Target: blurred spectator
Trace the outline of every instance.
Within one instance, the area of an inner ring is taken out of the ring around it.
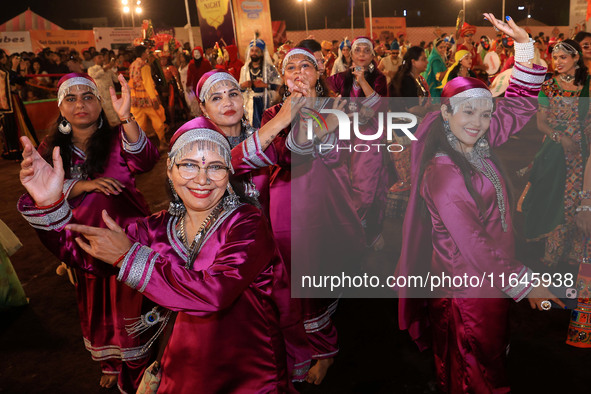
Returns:
[[[67,66],[69,70],[69,72],[82,73],[84,72],[82,65],[81,60],[77,51],[72,51],[69,53],[69,57],[66,63]]]
[[[88,69],[88,75],[93,78],[98,88],[101,99],[101,105],[110,124],[113,127],[120,123],[119,118],[114,108],[111,100],[109,88],[111,87],[115,88],[114,83],[118,83],[118,78],[114,71],[115,62],[114,59],[106,63],[103,55],[96,53],[93,58],[94,65]]]
[[[82,64],[82,68],[86,71],[95,64],[92,58],[90,51],[86,50],[82,52],[83,57]]]

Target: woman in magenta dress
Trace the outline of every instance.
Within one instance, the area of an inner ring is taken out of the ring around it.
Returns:
[[[359,112],[360,122],[359,130],[362,134],[371,135],[375,134],[378,127],[378,116],[372,116],[374,112],[386,112],[387,109],[380,97],[388,97],[386,77],[378,68],[374,58],[375,54],[371,40],[364,37],[354,39],[351,49],[353,66],[348,70],[329,77],[326,82],[331,90],[343,97],[356,98],[349,103],[349,111],[354,112]],[[379,149],[375,145],[367,152],[351,152],[350,157],[350,173],[352,185],[353,200],[364,227],[367,245],[382,244],[381,231],[385,208],[387,191],[389,187],[386,163],[388,159],[386,149]],[[356,136],[352,141],[352,145],[368,143]],[[379,140],[372,140],[372,144],[385,143],[385,135]],[[370,114],[366,120],[362,120],[366,111]]]
[[[407,329],[421,349],[433,346],[439,391],[447,393],[483,392],[510,392],[505,367],[509,341],[508,318],[510,299],[518,301],[528,296],[532,308],[550,309],[550,300],[564,306],[546,287],[532,287],[532,271],[515,259],[514,240],[506,183],[496,158],[488,149],[505,143],[511,135],[519,131],[535,113],[537,93],[544,79],[545,69],[532,64],[533,44],[526,33],[509,18],[507,23],[495,19],[491,13],[484,15],[495,27],[515,38],[517,63],[504,101],[497,104],[493,112],[492,95],[484,83],[476,79],[459,77],[449,82],[443,90],[441,111],[427,115],[416,134],[418,141],[413,147],[412,190],[403,227],[403,247],[397,275],[466,276],[485,277],[481,288],[475,285],[458,288],[438,288],[432,294],[401,287],[399,316],[401,329]]]
[[[346,271],[350,264],[358,264],[363,242],[363,231],[353,203],[346,155],[334,149],[326,149],[329,145],[336,146],[337,138],[325,128],[315,129],[315,142],[307,140],[306,133],[302,131],[307,120],[298,114],[291,126],[282,130],[265,152],[277,159],[271,175],[269,215],[274,235],[282,255],[290,268],[293,295],[300,298],[304,317],[304,323],[316,362],[311,369],[307,379],[309,383],[320,384],[338,351],[337,332],[331,317],[337,306],[334,294],[321,296],[301,287],[301,275],[323,275],[323,274]],[[294,48],[284,58],[282,71],[288,95],[307,97],[306,106],[313,105],[315,112],[329,105],[329,89],[323,85],[314,54],[304,48]],[[287,101],[269,108],[263,115],[261,124],[263,128],[282,114]],[[327,120],[331,123],[330,115]]]
[[[185,124],[172,136],[167,171],[174,198],[169,212],[163,211],[129,225],[124,232],[104,210],[103,217],[109,229],[77,225],[66,226],[70,217],[69,207],[59,200],[63,178],[59,157],[54,153],[54,170],[40,161],[29,147],[22,165],[21,180],[30,194],[20,201],[19,208],[27,218],[53,227],[62,240],[73,238],[73,231],[81,232],[90,243],[77,238],[78,244],[68,242],[67,246],[73,253],[82,250],[118,268],[118,280],[162,306],[178,313],[160,362],[161,380],[158,393],[215,393],[248,392],[282,393],[294,391],[289,380],[299,379],[307,373],[310,360],[305,351],[307,345],[301,322],[293,319],[287,270],[276,248],[267,219],[244,193],[239,182],[233,180],[229,143],[218,128],[206,118],[200,117]],[[34,209],[33,202],[48,207],[44,210]],[[168,320],[168,314],[163,312],[159,317]]]
[[[259,129],[255,129],[246,121],[244,113],[244,101],[238,81],[228,72],[220,70],[213,70],[204,74],[197,85],[196,92],[202,113],[220,128],[229,141],[232,148],[232,162],[235,172],[235,176],[240,176],[246,187],[247,195],[258,200],[264,213],[268,216],[269,210],[269,179],[271,168],[277,161],[276,153],[273,148],[267,149],[280,131],[289,126],[293,112],[290,105],[286,105],[269,123]]]
[[[140,192],[136,189],[134,175],[152,169],[159,157],[158,152],[135,122],[130,112],[130,97],[125,79],[120,76],[119,80],[122,85],[122,96],[119,100],[112,92],[115,109],[123,123],[112,129],[101,108],[99,93],[95,83],[88,75],[73,73],[62,77],[58,85],[58,102],[60,117],[53,133],[41,144],[39,151],[49,162],[54,147],[60,147],[61,160],[65,163],[66,178],[63,189],[64,196],[72,210],[73,217],[80,223],[96,226],[103,226],[100,211],[107,208],[120,225],[126,225],[149,214],[149,208]],[[142,312],[143,296],[116,281],[116,271],[105,264],[82,252],[71,254],[64,245],[56,242],[52,233],[38,229],[39,238],[51,252],[75,271],[77,280],[76,290],[82,331],[85,345],[94,360],[100,361],[103,375],[100,384],[104,387],[112,387],[116,382],[119,373],[119,387],[127,391],[134,390],[148,359],[146,353],[140,350],[146,339],[141,336],[128,334],[125,328],[129,318],[138,318]]]

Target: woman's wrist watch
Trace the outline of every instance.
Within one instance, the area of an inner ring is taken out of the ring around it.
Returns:
[[[121,123],[123,124],[127,124],[132,122],[136,120],[135,119],[134,115],[130,113],[128,117],[120,118]]]

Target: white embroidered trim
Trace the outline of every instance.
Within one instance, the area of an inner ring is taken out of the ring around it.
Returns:
[[[79,180],[77,179],[65,179],[64,182],[62,190],[65,199],[67,199],[72,189]]]
[[[208,94],[210,89],[212,88],[215,83],[222,81],[228,81],[232,83],[237,87],[240,88],[240,85],[236,79],[230,74],[226,72],[218,72],[213,74],[206,80],[201,89],[199,93],[199,101],[204,102]]]
[[[501,290],[508,296],[518,302],[526,296],[530,291],[526,291],[530,286],[525,284],[532,283],[532,270],[525,266],[524,266],[517,276],[518,285],[514,287],[508,285]]]
[[[127,140],[125,133],[122,128],[121,132],[122,142],[122,149],[126,152],[132,154],[136,154],[142,151],[146,145],[148,140],[144,131],[139,127],[139,137],[137,141],[132,143]]]
[[[144,292],[144,291],[147,286],[154,268],[156,260],[159,256],[159,254],[158,253],[154,253],[154,254],[150,259],[148,263],[148,270],[143,284],[139,290],[139,292]]]
[[[317,68],[318,68],[318,64],[316,58],[311,53],[306,50],[299,48],[295,48],[288,52],[284,58],[282,65],[282,74],[285,74],[285,68],[288,62],[289,58],[290,58],[295,55],[303,55],[309,58],[315,66]]]
[[[69,89],[74,86],[79,85],[84,85],[89,87],[94,95],[100,100],[101,99],[98,90],[97,86],[90,80],[86,78],[82,77],[74,77],[65,81],[60,87],[58,91],[58,106],[60,106],[63,100],[68,93]]]
[[[523,71],[523,69],[514,66],[511,76],[511,81],[516,82],[522,82],[521,85],[525,84],[529,84],[533,85],[537,87],[541,86],[544,81],[545,77],[545,73],[541,74],[534,73]]]
[[[130,260],[131,256],[133,255],[135,251],[140,245],[141,244],[137,242],[132,245],[132,246],[127,253],[124,259],[123,259],[117,279],[118,281],[122,281],[125,270],[127,265]]]
[[[144,270],[149,258],[152,251],[148,246],[141,245],[135,256],[131,262],[132,264],[127,277],[125,281],[126,284],[135,289],[136,289],[143,275]]]
[[[51,212],[46,212],[49,210],[33,210],[25,211],[21,213],[25,220],[29,222],[31,226],[37,229],[48,231],[60,229],[66,225],[71,220],[72,213],[70,208],[64,197],[64,200],[59,207],[59,208]],[[32,215],[36,215],[38,214],[42,214],[42,216],[29,216]]]

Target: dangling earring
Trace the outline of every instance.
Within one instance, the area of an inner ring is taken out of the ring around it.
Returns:
[[[169,204],[168,212],[173,216],[179,217],[183,215],[185,213],[186,209],[183,202],[180,199],[177,193],[171,180],[169,179],[169,183],[173,197],[173,199]]]
[[[324,93],[324,89],[321,83],[320,84],[320,80],[317,80],[317,82],[315,86],[315,88],[317,95],[318,96],[322,97]]]
[[[286,86],[288,85],[284,85],[283,101],[285,101],[291,94],[291,92],[290,92],[288,87]]]
[[[227,186],[228,196],[224,197],[223,203],[224,209],[224,210],[228,211],[236,209],[240,204],[239,198],[235,193],[230,183],[229,182]]]
[[[575,66],[575,69],[579,69],[580,67],[577,63]]]
[[[372,73],[374,71],[375,67],[376,66],[372,63],[374,62],[370,63],[368,67],[369,73]]]
[[[103,117],[101,116],[99,116],[98,129],[101,129],[103,126]]]
[[[58,129],[62,134],[66,135],[70,134],[72,129],[71,124],[67,121],[65,117],[62,116],[62,120],[60,121],[58,125]]]

